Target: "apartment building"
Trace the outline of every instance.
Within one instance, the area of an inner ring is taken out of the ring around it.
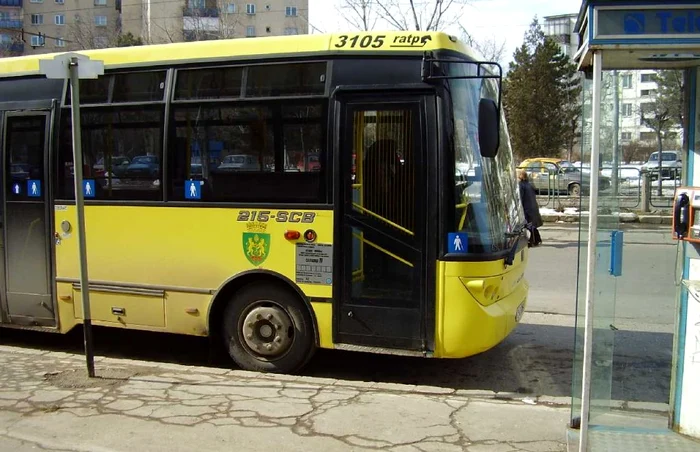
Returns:
[[[23,23],[22,0],[0,0],[0,57],[16,55],[21,55],[24,51],[24,45],[21,39],[21,31]]]
[[[185,0],[185,2],[156,0],[124,0],[122,12],[123,16],[122,27],[124,33],[130,32],[135,36],[141,37],[146,42],[153,43],[245,37],[304,34],[308,33],[308,0]]]
[[[17,55],[107,47],[115,45],[118,35],[129,33],[147,43],[161,43],[213,39],[300,34],[308,34],[308,0],[79,0],[0,0],[0,57]]]

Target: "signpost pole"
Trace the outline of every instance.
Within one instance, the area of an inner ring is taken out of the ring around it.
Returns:
[[[81,143],[80,105],[79,80],[83,78],[95,79],[104,73],[104,65],[102,61],[92,61],[84,55],[73,53],[56,55],[53,59],[39,60],[39,72],[51,79],[69,80],[71,97],[72,131],[74,182],[76,204],[80,283],[83,318],[84,344],[88,374],[90,378],[95,378],[93,341],[91,317],[89,298],[89,285],[87,261],[86,233],[84,208],[83,175],[83,160]]]
[[[91,315],[89,297],[87,257],[84,208],[83,179],[83,160],[81,144],[81,134],[79,92],[79,77],[78,73],[79,63],[77,58],[72,57],[68,65],[71,91],[72,135],[74,171],[74,181],[78,227],[80,280],[83,318],[84,344],[89,378],[95,378]]]

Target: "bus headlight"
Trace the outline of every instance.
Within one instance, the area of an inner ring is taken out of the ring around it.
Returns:
[[[515,318],[516,323],[519,323],[524,313],[525,305],[525,304],[523,301],[518,307],[516,311]]]

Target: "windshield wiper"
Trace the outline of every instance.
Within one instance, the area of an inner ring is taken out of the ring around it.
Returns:
[[[515,238],[514,242],[508,254],[505,259],[505,266],[513,265],[520,241],[520,239],[524,234],[525,230],[530,227],[531,223],[523,223],[516,226],[512,232],[506,232],[505,235],[508,238]]]

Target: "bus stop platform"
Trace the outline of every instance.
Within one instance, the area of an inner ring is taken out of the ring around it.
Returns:
[[[454,389],[283,375],[269,375],[224,369],[96,357],[97,378],[87,379],[83,355],[0,345],[0,452],[56,451],[143,452],[212,451],[307,451],[311,450],[336,451],[449,452],[566,451],[566,437],[562,428],[569,415],[570,407],[548,405],[538,400],[523,400],[524,395],[495,394],[489,391],[460,391]]]

